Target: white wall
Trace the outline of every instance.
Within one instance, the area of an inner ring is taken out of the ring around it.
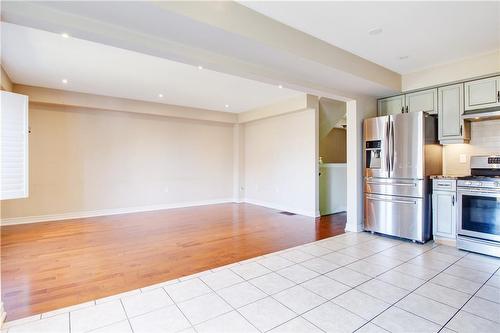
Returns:
[[[347,102],[347,216],[346,231],[358,232],[363,230],[363,173],[364,169],[363,165],[362,146],[362,129],[363,119],[376,116],[377,103],[375,98],[359,96],[357,99]]]
[[[244,155],[245,195],[246,201],[253,203],[310,216],[317,216],[316,199],[317,164],[316,159],[316,132],[317,110],[312,109],[305,110],[250,122],[244,124]]]
[[[485,155],[500,154],[500,120],[488,120],[490,121],[472,122],[471,125],[471,139],[469,144],[457,144],[445,145],[443,151],[443,173],[449,175],[468,175],[470,172],[470,156],[477,155]],[[460,163],[460,155],[464,154],[466,157],[465,163]]]
[[[402,90],[405,91],[423,88],[436,85],[444,84],[452,82],[496,73],[500,72],[500,50],[497,51],[466,59],[436,66],[423,70],[402,75]]]
[[[319,198],[320,215],[327,215],[336,213],[346,211],[347,207],[346,197],[347,187],[347,163],[326,163],[321,165],[320,164],[319,190],[320,195]]]

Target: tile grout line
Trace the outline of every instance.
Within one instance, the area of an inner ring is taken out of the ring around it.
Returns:
[[[335,270],[340,268],[345,267],[355,262],[357,262],[363,260],[372,256],[380,253],[388,249],[401,245],[401,244],[396,243],[393,245],[388,247],[381,250],[377,252],[372,253],[370,256],[362,258],[358,258],[348,255],[347,256],[351,257],[356,260],[343,266],[340,266],[328,272],[322,274],[318,273],[319,275],[312,278],[304,281],[299,284],[294,282],[283,276],[275,271],[268,269],[270,272],[267,273],[260,276],[258,276],[248,280],[241,276],[236,272],[232,271],[231,268],[226,268],[228,269],[239,276],[245,281],[240,282],[242,283],[244,282],[248,282],[254,285],[250,282],[250,280],[255,279],[268,274],[275,273],[284,278],[294,283],[294,286],[285,289],[280,291],[281,292],[302,284],[313,279],[323,275],[325,275]],[[293,248],[277,251],[276,255],[282,258],[282,254],[291,251],[296,250],[310,255],[316,258],[320,258],[326,254],[318,256],[307,253],[300,250],[300,247],[308,245],[314,245],[318,246],[322,246],[318,244],[313,244],[320,241],[316,241],[314,242],[308,243],[297,246]],[[333,253],[341,251],[345,249],[357,246],[361,244],[365,244],[377,239],[381,239],[377,236],[375,237],[371,237],[367,240],[364,240],[360,242],[352,244],[343,243],[341,239],[338,241],[342,243],[347,246],[344,248],[340,248],[336,250],[332,250],[328,248],[323,247],[324,248],[330,251],[330,253]],[[178,279],[176,280],[179,280],[173,283],[174,284],[194,279],[198,279],[199,280],[203,283],[211,290],[220,297],[220,295],[213,289],[208,285],[201,279],[204,276],[195,276],[195,277],[182,281]],[[284,305],[272,296],[277,294],[278,293],[270,294],[269,294],[262,290],[256,286],[253,286],[260,290],[264,292],[267,296],[265,297],[270,297],[277,301],[281,304]],[[255,258],[260,258],[263,256],[257,256],[259,257],[251,258],[243,261],[248,261],[248,262],[245,263],[256,263],[257,259]],[[293,264],[287,267],[298,265],[305,267],[300,264],[308,260],[304,260],[304,261],[297,262],[293,262]],[[334,237],[331,237],[320,240],[321,241],[332,239],[333,239],[337,236],[332,236]],[[204,295],[200,295],[195,297],[185,300],[186,301],[194,299]],[[428,250],[416,256],[416,257],[421,255],[426,252],[427,252],[433,249],[432,248]],[[225,313],[210,319],[208,320],[214,319],[218,317],[227,313],[228,312]],[[262,299],[258,300],[247,304],[245,306],[249,305],[258,301]],[[353,289],[356,287],[346,286],[350,288],[348,291]],[[334,298],[330,299],[327,299],[327,301],[321,304],[324,304],[333,299]],[[239,312],[238,310],[234,308],[229,304],[228,304],[230,307]],[[195,273],[195,274],[199,274],[208,271],[202,271],[204,272]],[[122,304],[122,308],[123,307],[123,303],[121,301],[121,296],[119,299]],[[307,312],[312,310],[317,307],[315,307],[305,312]],[[141,289],[139,289],[139,293],[143,293]],[[190,321],[188,320],[192,327],[194,327]],[[163,288],[165,287],[159,287],[162,288],[165,292],[167,291]],[[297,317],[302,315],[299,315],[291,319],[293,319]],[[337,282],[342,283],[333,279],[331,280],[333,280]],[[333,298],[340,296],[341,294],[338,295]],[[184,315],[184,314],[180,308],[179,309]],[[296,312],[290,309],[291,311],[295,313]],[[204,322],[206,322],[205,321],[198,323],[200,324]],[[330,279],[331,279],[327,275],[326,277]],[[174,304],[176,304],[177,306],[177,304],[174,300]],[[251,259],[256,259],[254,260],[249,261]],[[311,291],[312,292],[318,295],[317,293]],[[273,253],[269,254],[273,256]],[[93,303],[96,303],[95,299]],[[114,296],[115,295],[111,295],[110,297]],[[347,255],[345,254],[341,253],[343,255]],[[370,280],[371,280],[375,278],[371,278]],[[306,289],[310,291],[307,287]],[[126,315],[128,319],[128,315],[126,314]],[[124,309],[125,313],[127,312]],[[346,235],[348,234],[344,234],[342,235]],[[288,260],[290,259],[284,258]],[[266,268],[268,267],[262,266]],[[226,304],[225,300],[223,300]],[[304,268],[308,269],[307,267]],[[319,295],[319,296],[324,297],[320,295]],[[306,318],[303,319],[307,320]],[[284,324],[283,322],[281,325]],[[407,260],[408,261],[412,259]],[[310,258],[313,259],[315,258]],[[389,269],[390,270],[393,268]],[[130,325],[130,320],[129,323]]]
[[[257,302],[268,297],[270,297],[277,301],[279,303],[287,308],[295,314],[296,314],[296,312],[290,309],[285,305],[280,302],[272,296],[301,284],[298,284],[282,276],[275,271],[269,270],[271,271],[267,273],[247,280],[236,272],[232,271],[230,267],[227,269],[231,271],[245,280],[241,282],[233,285],[232,286],[245,282],[249,283],[253,286],[262,291],[267,296],[257,300],[249,303],[239,308],[235,308],[230,304],[228,304],[231,308],[238,312],[247,322],[249,320],[237,309],[241,309],[241,308]],[[271,274],[272,273],[274,273],[294,283],[294,286],[289,287],[282,290],[278,292],[273,294],[269,294],[258,287],[254,285],[250,282],[249,281],[263,276]],[[309,322],[306,318],[302,317],[302,314],[300,314],[270,329],[273,329],[286,323],[298,317],[300,317]],[[202,277],[196,277],[192,279],[197,279],[201,280],[204,284],[218,296],[220,297],[221,296],[200,278]],[[221,314],[205,321],[198,323],[197,325],[207,322],[207,321],[215,319],[228,313],[228,312]],[[328,302],[332,300],[328,298],[325,302],[303,313],[309,312],[319,306]],[[304,283],[318,277],[322,275],[325,275],[331,271],[328,272],[317,276],[313,278],[304,281],[301,283]],[[300,265],[301,262],[295,262],[291,265],[287,267],[289,267],[295,265]],[[352,247],[362,243],[367,243],[365,242],[361,242],[359,243],[350,245],[347,247]],[[342,249],[333,251],[331,249],[329,253],[333,253],[338,251]],[[199,297],[204,295],[201,295],[196,297],[190,298],[190,300]],[[310,243],[308,243],[301,245],[301,246],[309,244],[313,244],[314,242]],[[253,326],[259,331],[261,331],[259,329],[255,327],[252,323],[249,323]],[[388,248],[400,245],[396,244]],[[310,323],[316,327],[317,327],[314,323]],[[252,262],[248,262],[248,263],[257,262],[255,261],[250,261]],[[276,255],[281,257],[280,253]],[[341,266],[335,269],[337,269],[345,266]],[[312,292],[317,295],[319,295],[318,294],[312,291],[310,292]],[[386,249],[379,251],[381,252],[385,250],[387,250]],[[277,252],[283,253],[285,253],[281,251]],[[355,258],[358,259],[354,261],[362,260]],[[293,250],[293,248],[289,249],[289,250]],[[350,288],[349,290],[353,289],[354,288]],[[334,235],[333,237],[329,237],[331,238],[335,237]],[[314,257],[318,257],[320,256],[316,256]],[[339,281],[333,280],[337,282]],[[181,312],[183,311],[179,309]],[[305,288],[308,290],[310,289]],[[227,303],[224,299],[223,300]],[[288,252],[288,250],[287,251],[284,252]],[[373,238],[376,239],[378,238]]]
[[[413,293],[423,285],[426,283],[428,283],[431,279],[440,274],[445,270],[462,258],[458,258],[458,259],[449,265],[431,278],[430,279],[426,279],[425,283],[412,290],[404,296],[399,299],[377,315],[368,321],[356,330],[362,329],[361,328],[369,323],[371,323],[377,326],[379,326],[372,322],[375,319],[388,310],[393,307],[397,307],[398,309],[400,308],[394,305],[404,298]],[[366,283],[377,278],[380,275],[390,271],[394,270],[394,268],[401,266],[416,258],[425,254],[442,245],[438,245],[436,246],[431,248],[423,252],[416,256],[405,261],[399,265],[395,266],[389,270],[374,277],[356,286],[356,288],[361,285]],[[380,298],[365,293],[361,290],[357,290],[369,296],[373,297],[377,299],[385,302],[384,300],[378,299]],[[401,288],[389,282],[385,282],[399,288]],[[433,322],[425,318],[424,318],[420,316],[417,316],[428,321]],[[411,275],[407,274],[401,273],[408,276],[412,276]],[[401,310],[412,313],[403,309],[401,309]],[[419,266],[421,265],[416,265]]]
[[[120,303],[125,314],[127,321],[128,324],[132,332],[133,333],[134,333],[134,330],[131,324],[130,319],[125,308],[121,297],[120,299],[119,298],[120,302]]]
[[[276,293],[270,295],[265,292],[256,286],[260,290],[270,297],[274,299],[284,306],[288,308],[288,307],[274,298],[273,296],[279,293],[292,288],[298,285],[300,285],[311,280],[320,277],[318,276],[323,276],[334,281],[345,285],[344,283],[328,277],[327,274],[333,271],[347,266],[355,262],[361,261],[372,256],[380,253],[388,249],[401,245],[396,243],[394,245],[373,253],[369,256],[364,258],[356,258],[349,255],[343,254],[344,255],[351,257],[356,260],[352,262],[342,266],[340,266],[328,272],[322,274],[318,273],[319,275],[312,278],[304,281],[299,284],[296,283],[294,286],[284,289]],[[353,287],[346,285],[350,289],[330,299],[328,299],[324,302],[310,309],[303,313],[298,315],[291,319],[286,321],[275,327],[271,328],[272,329],[285,324],[290,321],[298,317],[300,317],[307,321],[316,327],[318,327],[313,323],[306,319],[308,318],[303,317],[304,314],[313,310],[326,303],[330,302],[334,299],[358,287]],[[345,248],[335,250],[327,249],[333,253],[338,252],[344,249],[356,246],[360,244],[364,244],[376,239],[380,239],[377,236],[367,241],[349,245]],[[427,250],[414,257],[402,262],[400,265],[402,265],[408,261],[413,259],[427,252],[432,250],[433,248]],[[262,276],[273,273],[277,274],[288,280],[288,279],[275,271],[270,271],[272,272],[262,275]],[[337,305],[343,308],[347,311],[359,317],[358,315],[347,309],[339,305]],[[374,279],[377,277],[371,277],[367,275],[370,279],[364,282],[364,283]],[[295,262],[294,265],[299,265],[303,262],[307,261],[307,260],[300,262]],[[304,288],[310,291],[319,296],[324,297],[316,293],[306,288]],[[259,300],[246,304],[245,306],[252,304],[258,301]],[[384,273],[390,270],[398,266],[394,266],[393,268],[390,268],[386,271]],[[370,321],[367,321],[363,326],[367,324]],[[323,256],[314,256],[319,258]],[[296,313],[296,312],[290,309],[292,312]],[[361,318],[365,321],[367,319]],[[323,331],[319,326],[318,328]],[[281,257],[278,253],[277,255]],[[334,238],[334,236],[330,238]],[[368,295],[372,297],[374,296]],[[295,283],[294,281],[291,282]],[[295,249],[300,250],[301,249]]]
[[[365,259],[369,257],[380,253],[390,248],[397,246],[401,244],[394,244],[394,245],[377,252],[375,252],[369,256],[364,258],[358,258],[352,257],[356,260],[343,266],[340,266],[328,272],[322,274],[318,273],[319,275],[288,288],[282,290],[276,293],[270,295],[266,293],[269,297],[274,299],[284,306],[289,308],[278,300],[273,297],[273,296],[284,291],[292,288],[296,286],[300,286],[304,283],[319,277],[319,276],[323,276],[334,281],[349,287],[347,291],[339,294],[332,298],[326,298],[326,301],[312,308],[301,314],[300,314],[293,318],[286,321],[275,327],[271,328],[272,329],[285,324],[290,321],[299,317],[300,317],[310,323],[314,326],[317,327],[314,323],[310,322],[307,318],[303,317],[304,314],[313,310],[319,307],[348,292],[354,289],[355,287],[348,286],[341,282],[331,278],[325,275],[333,271],[347,266],[351,264]],[[379,238],[375,238],[369,240],[365,242],[361,242],[356,244],[349,245],[347,248],[356,246],[360,244],[366,243],[370,241]],[[359,317],[358,315],[347,309],[339,305],[337,305],[343,308],[347,311]],[[329,249],[332,253],[338,252],[346,248],[335,250],[333,251]],[[315,292],[306,288],[304,288],[319,296],[324,297]],[[308,261],[307,260],[300,262],[294,264],[299,265],[303,262]],[[274,271],[271,273],[275,273],[281,276],[282,275]],[[248,304],[247,305],[257,302],[257,300]],[[290,309],[292,312],[296,313],[296,312]],[[321,331],[325,331],[318,327]],[[343,254],[350,257],[350,255]],[[371,280],[375,278],[375,277],[369,279]],[[365,321],[367,319],[361,318]],[[261,289],[256,286],[259,290]],[[404,261],[401,265],[405,263]],[[282,277],[286,279],[283,275]],[[433,249],[429,249],[429,251]],[[316,256],[319,258],[320,256]],[[414,258],[408,259],[410,260]],[[299,250],[301,249],[296,249]]]
[[[493,274],[481,285],[482,286],[475,291],[470,297],[455,313],[445,324],[441,329],[439,332],[444,328],[445,328],[448,323],[461,311],[465,306],[477,293],[481,288],[485,286],[488,281],[498,272],[499,272],[500,268],[497,268]],[[470,314],[486,320],[491,321],[490,319],[487,319],[478,315],[463,310],[463,311],[468,313]]]
[[[225,312],[214,317],[201,322],[196,325],[198,325],[220,317],[229,313],[233,311],[235,311],[244,318],[245,322],[246,321],[258,331],[261,331],[256,327],[252,324],[252,323],[248,321],[248,319],[244,316],[235,308],[220,295],[218,294],[216,290],[212,288],[204,281],[200,278],[201,282],[203,283],[218,297],[233,310],[226,312]],[[228,270],[239,276],[237,273],[232,271],[229,267]],[[240,276],[244,281],[239,283],[242,283],[246,281],[243,277]],[[233,284],[229,286],[226,287],[230,287],[236,285],[237,284]],[[193,325],[193,328],[197,331],[195,327]]]
[[[253,286],[262,291],[263,291],[266,296],[260,299],[249,303],[243,306],[250,305],[263,299],[269,297],[276,301],[297,315],[290,319],[270,329],[273,329],[299,317],[300,317],[310,323],[314,326],[317,327],[314,323],[312,323],[302,316],[306,313],[313,310],[318,307],[326,303],[330,302],[334,299],[354,289],[363,284],[378,278],[379,276],[395,269],[395,268],[400,266],[441,246],[441,245],[434,246],[427,249],[414,257],[410,258],[406,260],[402,260],[401,259],[402,263],[398,265],[390,267],[373,263],[373,264],[381,266],[388,268],[388,269],[381,273],[373,277],[367,275],[370,279],[354,287],[346,286],[350,289],[332,298],[324,298],[324,296],[320,295],[313,291],[306,288],[309,291],[319,296],[323,297],[325,301],[318,305],[301,314],[298,314],[287,306],[275,298],[277,294],[297,286],[302,286],[306,282],[319,277],[323,276],[336,282],[345,285],[345,284],[325,275],[341,268],[345,268],[352,269],[350,268],[346,267],[356,262],[362,261],[368,259],[373,256],[380,254],[385,251],[390,249],[401,245],[406,243],[396,243],[393,245],[373,253],[368,256],[363,258],[359,258],[353,257],[349,255],[341,253],[340,254],[349,256],[356,260],[345,265],[337,267],[334,269],[324,273],[320,273],[310,269],[304,266],[303,263],[316,258],[320,258],[324,260],[322,257],[331,253],[338,253],[343,250],[360,245],[365,244],[376,239],[380,239],[379,237],[375,237],[353,244],[349,244],[343,243],[347,246],[345,248],[341,248],[334,250],[327,248],[315,243],[331,239],[335,239],[336,236],[331,237],[309,243],[304,244],[288,249],[285,251],[282,250],[277,252],[276,254],[270,252],[269,256],[278,256],[285,259],[290,260],[290,259],[283,257],[282,254],[290,251],[295,250],[312,256],[312,258],[297,262],[293,261],[292,265],[281,268],[282,269],[293,266],[298,265],[306,269],[314,272],[318,275],[310,279],[305,280],[300,283],[297,283],[293,281],[294,285],[290,287],[273,294],[269,294],[265,292],[258,287],[253,285],[250,281],[257,278],[273,273],[275,273],[287,280],[291,280],[280,274],[277,270],[273,270],[257,262],[258,259],[250,261],[249,263],[255,262],[269,270],[269,272],[260,276],[255,277],[251,279],[246,279],[238,274],[238,273],[231,270],[232,267],[224,268],[241,277],[243,281],[227,286],[219,290],[219,291],[226,288],[240,284],[245,283],[249,283]],[[310,245],[318,246],[329,251],[329,253],[320,255],[313,254],[300,250],[300,247],[305,246],[312,246]],[[425,283],[424,284],[429,282],[436,276],[442,273],[451,266],[469,254],[458,258],[452,263],[440,271],[429,279],[425,279]],[[421,287],[419,286],[411,291],[403,297],[394,303],[387,309],[382,312],[381,313],[365,323],[365,324],[358,328],[359,329],[369,323],[374,319],[384,312],[390,308],[395,306],[395,304],[405,297],[412,293],[417,289]],[[199,279],[203,283],[216,295],[220,297],[217,291],[210,287],[206,282],[201,279],[201,276],[197,277],[193,277],[193,279]],[[200,324],[205,322],[217,318],[232,311],[229,311],[199,323]],[[229,304],[223,299],[222,299],[229,307],[237,312],[241,315],[238,309]],[[127,317],[130,326],[130,321],[127,315],[120,297],[120,301],[123,308]],[[171,285],[186,281],[191,280],[191,278],[183,281],[178,280]],[[184,313],[180,309],[174,300],[173,302],[185,317]],[[193,324],[186,318],[191,325],[192,328],[196,330]],[[389,282],[386,282],[381,280],[381,281],[392,285],[397,287],[399,287]],[[405,275],[415,277],[403,272],[398,272]],[[191,300],[204,295],[201,295],[188,299]],[[164,287],[160,287],[169,296]],[[400,260],[400,259],[387,256],[389,258]],[[471,298],[478,292],[479,288],[471,297]],[[243,316],[244,319],[248,322],[247,318]],[[366,274],[355,271],[358,273],[365,275]],[[487,281],[494,275],[493,273]],[[215,273],[211,270],[207,270],[213,273]],[[342,239],[338,241],[342,243]],[[443,260],[436,259],[435,260],[441,261]],[[426,320],[430,320],[426,318],[422,318]],[[262,256],[257,257],[262,259]],[[487,283],[485,282],[481,287]],[[143,292],[139,289],[141,294]],[[361,293],[363,291],[357,290]],[[346,310],[352,313],[352,312],[347,309]],[[250,324],[255,327],[251,322]],[[451,288],[449,289],[456,290]],[[368,296],[375,297],[370,295]],[[421,295],[419,296],[426,297]],[[371,323],[375,325],[377,324]]]
[[[427,318],[425,318],[412,312],[398,307],[396,304],[404,298],[413,293],[422,286],[422,285],[412,290],[411,292],[394,303],[388,308],[372,319],[370,322],[374,320],[375,318],[379,316],[384,312],[388,310],[393,307],[395,307],[402,310],[413,314],[414,315],[431,322],[436,324],[440,326],[442,326],[439,331],[441,331],[444,327],[445,329],[446,324],[453,319],[460,310],[468,301],[462,305],[462,307],[443,325],[442,325],[431,320]],[[430,281],[438,275],[441,274],[446,270],[468,255],[470,254],[468,252],[467,254],[459,258],[443,269],[440,272],[429,279],[424,283],[433,283]],[[420,296],[447,306],[453,307],[449,305],[433,299],[427,297],[423,295],[418,294],[416,294]],[[417,256],[417,257],[422,255],[439,247],[443,245],[439,245],[437,246],[432,248],[428,250]],[[484,281],[483,285],[468,299],[470,300],[477,292],[494,274],[492,274],[485,283]],[[443,286],[439,285],[439,286],[452,290],[461,292],[459,290],[445,286]],[[462,292],[462,293],[467,294],[467,293]],[[439,259],[435,259],[438,260],[439,262]],[[367,280],[365,283],[368,282]]]

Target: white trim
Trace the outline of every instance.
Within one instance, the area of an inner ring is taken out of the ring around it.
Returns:
[[[441,244],[453,247],[456,247],[456,239],[452,239],[433,235],[433,239],[435,243]]]
[[[2,327],[5,321],[6,317],[6,313],[4,307],[3,302],[0,302],[0,328]]]
[[[320,166],[318,167],[323,168],[345,168],[347,167],[347,163],[323,163],[318,165]]]
[[[320,216],[320,211],[309,211],[287,207],[273,203],[250,199],[239,200],[235,198],[226,198],[224,199],[217,199],[191,202],[155,205],[107,209],[88,211],[73,212],[54,214],[9,218],[1,219],[1,226],[24,224],[53,221],[62,221],[70,219],[85,218],[101,216],[122,214],[140,212],[189,207],[227,203],[248,203],[273,209],[290,212],[301,215],[312,217],[316,217]]]
[[[318,212],[314,210],[310,211],[303,210],[301,209],[297,209],[290,207],[286,207],[279,204],[257,200],[246,198],[245,197],[244,202],[265,207],[282,211],[290,212],[295,214],[307,216],[311,217],[315,217],[319,216],[319,210]]]
[[[108,215],[112,215],[129,213],[151,211],[167,209],[190,207],[226,203],[231,203],[235,201],[233,198],[226,198],[224,199],[217,199],[182,203],[164,204],[155,205],[120,208],[104,209],[100,210],[88,211],[72,212],[55,214],[32,216],[9,218],[2,219],[1,224],[2,226],[32,223],[51,221],[59,221],[71,219],[92,217]]]

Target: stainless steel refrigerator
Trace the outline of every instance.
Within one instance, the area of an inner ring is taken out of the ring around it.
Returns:
[[[442,160],[441,147],[438,143],[437,134],[437,118],[422,112],[413,112],[372,118],[364,120],[364,161],[365,165],[364,192],[364,230],[390,235],[422,242],[429,240],[431,236],[431,208],[429,175],[442,174]]]

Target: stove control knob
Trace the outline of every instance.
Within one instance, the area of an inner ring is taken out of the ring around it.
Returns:
[[[466,181],[465,184],[466,185],[470,186],[471,184],[472,186],[472,182],[470,181]]]
[[[476,185],[477,187],[481,187],[482,186],[482,182],[477,182]]]
[[[500,182],[495,182],[495,187],[496,187],[500,188]]]

